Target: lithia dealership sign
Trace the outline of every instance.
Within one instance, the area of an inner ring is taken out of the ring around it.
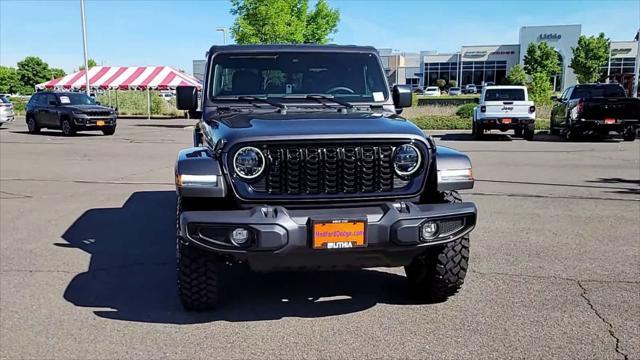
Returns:
[[[561,39],[562,38],[561,34],[553,33],[542,33],[544,34],[539,34],[537,38],[538,41],[557,41]]]

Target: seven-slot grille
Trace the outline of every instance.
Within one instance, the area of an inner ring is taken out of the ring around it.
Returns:
[[[83,113],[90,117],[110,117],[111,115],[110,111],[86,111]]]
[[[255,191],[278,195],[287,195],[306,194],[310,195],[343,193],[347,194],[362,193],[391,192],[405,187],[409,182],[404,179],[399,178],[394,171],[393,161],[394,145],[367,145],[350,146],[334,145],[266,145],[261,148],[267,159],[267,165],[264,176],[257,182],[251,185]]]

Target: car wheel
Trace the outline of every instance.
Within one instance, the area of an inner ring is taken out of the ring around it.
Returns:
[[[566,142],[567,141],[575,141],[579,138],[581,134],[578,130],[570,128],[566,130],[564,134]]]
[[[635,128],[632,126],[628,127],[627,127],[622,134],[623,140],[626,141],[633,141],[635,140],[637,136],[637,132]]]
[[[218,286],[219,274],[225,263],[216,255],[206,251],[186,242],[178,232],[176,248],[177,262],[177,285],[179,297],[184,308],[189,311],[202,311],[214,309],[218,302]],[[182,211],[188,210],[189,206],[186,200],[179,196],[177,200],[177,228],[179,225],[179,218]]]
[[[468,234],[449,243],[427,249],[425,253],[414,258],[405,270],[411,291],[416,297],[429,301],[443,301],[457,292],[463,284],[468,268],[470,240]],[[459,195],[456,191],[442,194],[444,202],[453,203],[462,202]]]
[[[479,124],[475,121],[473,121],[473,130],[472,130],[474,138],[477,140],[478,140],[482,139],[484,132],[482,125]]]
[[[70,120],[67,118],[66,118],[62,120],[61,127],[63,135],[67,136],[71,136],[75,134],[75,130],[72,125]]]
[[[113,126],[111,127],[110,127],[102,129],[102,131],[105,136],[109,136],[114,135],[116,128],[117,127]]]
[[[532,141],[534,137],[535,131],[535,125],[533,124],[526,126],[523,131],[524,131],[524,139],[528,141]]]
[[[40,132],[40,128],[37,123],[34,117],[30,116],[32,117],[27,118],[27,122],[28,132],[34,134],[38,133]]]
[[[523,129],[522,127],[518,127],[514,129],[514,136],[517,137],[522,137],[523,133]]]

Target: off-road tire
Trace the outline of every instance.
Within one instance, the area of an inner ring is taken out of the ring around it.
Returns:
[[[579,131],[575,129],[569,128],[565,131],[564,136],[566,141],[577,141],[581,136],[582,135],[580,131]]]
[[[483,136],[484,132],[481,125],[479,124],[474,120],[473,119],[472,130],[473,136],[475,140],[481,140]]]
[[[102,130],[103,135],[108,136],[114,135],[115,133],[116,128],[115,126],[111,126],[103,129]]]
[[[636,139],[637,135],[637,130],[633,127],[629,127],[625,129],[622,134],[622,137],[624,141],[633,141]]]
[[[38,125],[34,117],[33,116],[29,116],[27,119],[27,124],[28,132],[32,134],[36,134],[40,132],[41,128]]]
[[[514,137],[522,137],[523,133],[523,129],[522,127],[518,127],[514,129]]]
[[[218,301],[219,274],[222,266],[224,266],[223,261],[216,255],[186,242],[180,235],[178,230],[177,239],[177,285],[179,297],[184,308],[189,311],[204,311],[213,309],[217,305]],[[179,217],[183,210],[188,210],[189,206],[189,200],[178,196],[177,203],[177,219],[176,224],[179,228]]]
[[[416,257],[405,269],[411,292],[420,299],[437,302],[445,300],[456,293],[462,287],[468,269],[469,253],[469,234],[457,239],[457,240],[438,246],[427,249],[426,252]],[[443,202],[454,203],[462,202],[458,192],[453,191],[441,194]]]
[[[527,125],[524,129],[523,134],[523,138],[528,141],[532,141],[534,137],[535,133],[535,125],[531,124],[533,125]]]
[[[63,118],[60,124],[60,127],[64,136],[71,136],[75,135],[76,132],[70,119],[66,118]]]

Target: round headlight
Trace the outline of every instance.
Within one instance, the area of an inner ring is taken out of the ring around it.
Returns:
[[[399,147],[395,150],[394,157],[394,167],[397,174],[401,176],[407,176],[411,175],[416,172],[419,168],[421,160],[421,156],[419,150],[413,145],[408,144],[404,144]]]
[[[264,156],[260,150],[254,147],[243,147],[235,153],[233,161],[235,172],[241,177],[245,179],[252,179],[257,177],[261,174],[265,167],[265,160]]]

